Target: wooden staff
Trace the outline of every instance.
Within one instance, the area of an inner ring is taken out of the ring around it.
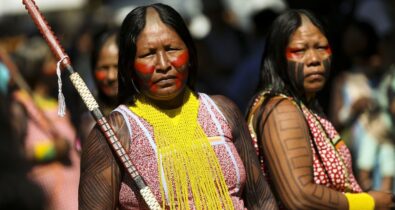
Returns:
[[[125,150],[119,141],[112,128],[109,124],[99,108],[98,104],[82,79],[78,73],[73,69],[69,58],[54,35],[50,27],[33,0],[23,0],[23,3],[29,14],[45,39],[55,57],[60,61],[60,67],[67,70],[70,74],[69,78],[78,92],[90,112],[95,119],[110,146],[120,161],[139,189],[141,195],[151,210],[157,210],[162,209],[152,192],[145,183],[142,177],[137,172]]]

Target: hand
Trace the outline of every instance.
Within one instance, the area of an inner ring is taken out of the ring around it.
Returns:
[[[394,209],[395,207],[395,203],[394,196],[392,193],[388,192],[370,191],[367,193],[372,196],[374,198],[375,204],[375,210],[387,210]]]

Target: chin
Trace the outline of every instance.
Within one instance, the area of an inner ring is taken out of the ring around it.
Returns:
[[[155,93],[151,92],[150,95],[157,100],[170,100],[175,98],[180,94],[181,94],[184,89],[185,88],[167,87],[159,90]]]
[[[319,91],[323,89],[324,88],[325,82],[323,81],[324,82],[321,82],[317,83],[319,82],[312,84],[305,84],[304,86],[305,92],[314,93]]]

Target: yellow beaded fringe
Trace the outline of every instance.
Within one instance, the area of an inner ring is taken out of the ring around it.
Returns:
[[[144,119],[153,127],[155,139],[158,149],[158,162],[159,178],[160,176],[162,167],[167,188],[170,209],[190,209],[190,205],[188,196],[191,192],[196,209],[205,209],[209,210],[220,209],[234,209],[220,165],[215,153],[197,119],[199,106],[199,102],[195,95],[189,90],[186,90],[183,106],[176,109],[168,110],[160,109],[148,103],[146,99],[142,97],[137,99],[135,106],[129,107],[132,111]],[[162,207],[165,208],[166,203],[165,198],[163,181],[160,179],[160,189],[162,197]]]

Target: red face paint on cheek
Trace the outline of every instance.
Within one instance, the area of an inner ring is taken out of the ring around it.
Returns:
[[[108,74],[104,71],[96,71],[95,74],[95,76],[98,81],[102,81],[106,79],[107,75]]]
[[[187,63],[189,59],[189,55],[188,51],[184,51],[183,53],[178,56],[175,60],[171,61],[171,63],[174,67],[178,68],[183,66]]]
[[[187,81],[188,71],[181,71],[183,72],[178,72],[177,76],[176,74],[177,78],[176,82],[175,84],[178,89],[182,87],[183,84],[186,84]]]
[[[299,49],[295,48],[287,48],[286,51],[286,57],[289,61],[290,60],[300,57],[297,53]]]
[[[158,86],[154,84],[153,85],[151,81],[149,85],[150,88],[153,93],[157,93],[158,89]]]
[[[330,48],[329,46],[325,49],[328,54],[328,55],[332,55],[332,53],[331,46]]]
[[[134,65],[135,70],[136,68],[137,73],[146,75],[147,74],[152,74],[154,71],[155,67],[153,66],[142,63],[136,61]]]

